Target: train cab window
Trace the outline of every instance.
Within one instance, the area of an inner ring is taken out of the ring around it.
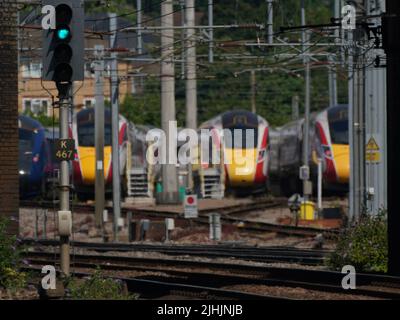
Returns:
[[[78,127],[78,140],[79,146],[86,147],[94,147],[95,143],[95,135],[94,122],[90,122],[86,124],[80,124]],[[106,146],[110,146],[111,144],[111,124],[106,124],[104,128],[104,145]]]
[[[253,149],[257,147],[258,137],[258,130],[253,128],[245,128],[238,127],[234,128],[224,129],[224,138],[225,148],[229,148]]]
[[[222,122],[224,130],[224,142],[226,148],[231,148],[252,149],[257,147],[258,141],[258,119],[256,115],[246,111],[238,111],[234,112],[228,112],[222,116]]]
[[[329,128],[331,137],[332,144],[342,144],[346,145],[349,144],[348,127],[348,110],[346,106],[342,108],[338,109],[328,113]]]

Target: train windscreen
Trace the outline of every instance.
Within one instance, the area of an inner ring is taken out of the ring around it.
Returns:
[[[328,115],[329,127],[331,138],[332,144],[340,144],[347,145],[349,144],[348,123],[348,106],[341,106],[339,107],[335,107],[328,111]]]
[[[79,146],[84,147],[95,147],[95,126],[94,128],[95,114],[94,109],[84,109],[77,114],[77,128],[78,140]],[[105,109],[104,116],[104,146],[111,146],[112,141],[111,116],[111,112],[109,109]]]
[[[227,113],[222,116],[222,123],[224,131],[224,140],[226,148],[231,148],[252,149],[257,147],[258,139],[258,120],[257,115],[249,112],[243,111],[233,112]]]
[[[95,145],[95,130],[93,121],[88,123],[83,123],[78,126],[78,140],[79,146],[84,147],[94,147]],[[106,146],[110,146],[111,144],[111,124],[106,123],[104,127],[104,145]]]

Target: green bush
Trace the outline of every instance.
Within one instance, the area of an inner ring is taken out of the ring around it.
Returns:
[[[104,277],[101,270],[97,269],[94,274],[87,278],[81,279],[72,278],[68,281],[67,286],[68,290],[68,297],[72,299],[95,300],[130,300],[138,298],[134,295],[124,292],[122,283],[121,283],[116,280]]]
[[[34,114],[32,111],[28,110],[24,112],[23,115],[30,117],[36,120],[45,127],[52,127],[53,125],[53,123],[56,127],[59,123],[59,121],[57,117],[54,118],[50,116],[50,117],[45,114],[46,113],[41,112],[37,114]]]
[[[381,211],[378,215],[374,216],[370,215],[363,215],[357,225],[346,229],[339,235],[336,249],[329,258],[328,265],[336,270],[341,270],[344,265],[353,265],[358,272],[387,272],[388,253],[387,230],[387,226],[386,211]]]
[[[19,272],[20,262],[20,253],[21,249],[16,246],[16,237],[8,235],[6,231],[8,223],[5,218],[0,217],[0,286],[9,289],[15,290],[24,287],[26,284],[26,279],[27,277],[25,273]]]

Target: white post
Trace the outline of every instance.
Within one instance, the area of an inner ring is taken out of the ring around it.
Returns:
[[[319,158],[318,161],[318,196],[317,194],[318,200],[317,206],[318,208],[318,212],[320,213],[322,210],[322,159]]]

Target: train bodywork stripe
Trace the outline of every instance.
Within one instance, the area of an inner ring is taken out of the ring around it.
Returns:
[[[326,168],[324,173],[324,177],[328,183],[333,183],[337,181],[337,179],[335,165],[333,159],[331,158],[326,157],[324,153],[324,156],[326,164]],[[318,121],[315,126],[317,126],[321,141],[322,145],[331,146],[328,142],[327,138],[321,125]],[[332,149],[331,152],[333,151]]]
[[[225,166],[227,175],[229,178],[229,184],[232,186],[249,186],[254,184],[254,182],[258,152],[258,148],[248,149],[231,149],[225,148]]]
[[[342,183],[348,183],[349,181],[350,166],[349,145],[344,145],[332,144],[332,148],[336,167],[337,178],[337,182]]]
[[[264,167],[267,155],[268,145],[268,137],[269,131],[267,126],[264,130],[263,139],[262,138],[261,148],[259,148],[257,156],[257,167],[255,177],[255,183],[262,184],[260,183],[265,183],[267,178],[267,172],[264,173]],[[263,149],[264,151],[264,158],[260,161],[258,161],[259,151],[260,153]]]

